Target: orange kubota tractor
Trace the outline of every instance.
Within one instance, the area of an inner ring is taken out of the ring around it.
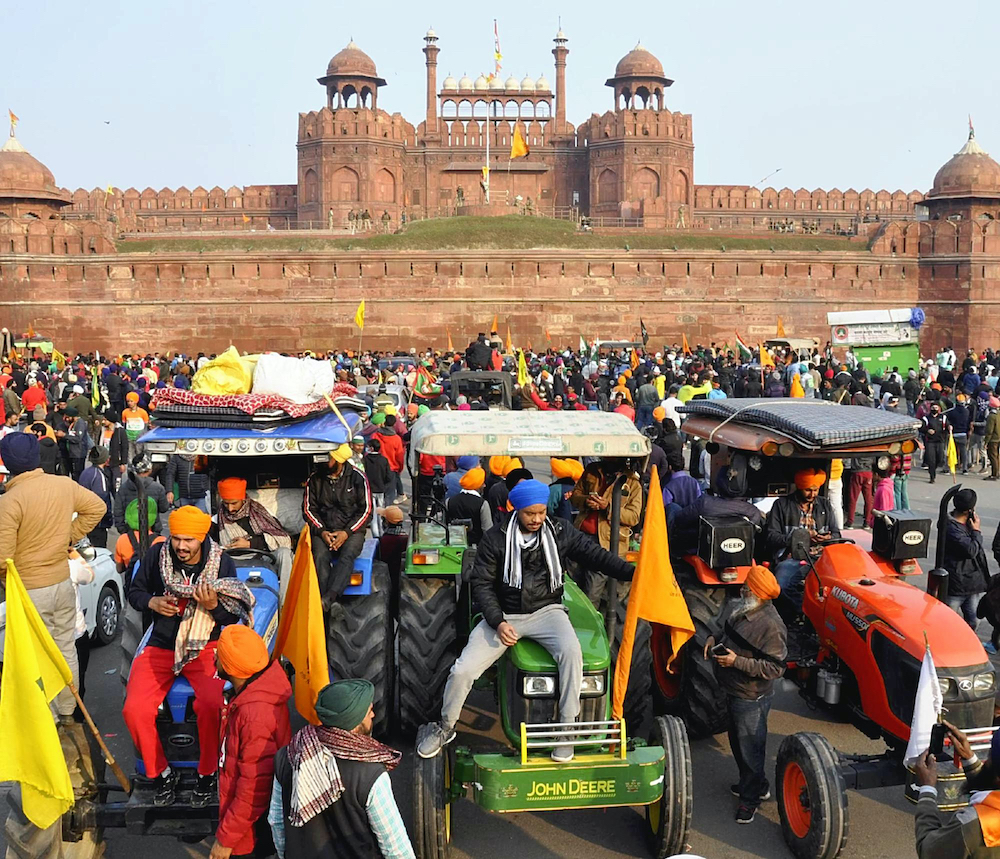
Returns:
[[[916,559],[926,557],[931,522],[905,510],[876,516],[873,532],[849,532],[827,543],[818,555],[808,550],[808,534],[789,534],[789,553],[802,562],[805,575],[802,609],[777,601],[790,632],[785,678],[794,682],[807,700],[848,719],[870,738],[884,740],[887,750],[879,756],[838,753],[822,735],[812,732],[789,735],[779,749],[775,782],[783,835],[792,853],[800,859],[832,859],[843,849],[848,829],[847,790],[906,784],[909,779],[903,762],[927,631],[949,721],[981,738],[980,747],[988,745],[996,692],[996,675],[979,639],[955,611],[905,579],[921,572]],[[868,408],[846,408],[818,400],[786,399],[752,400],[689,401],[683,432],[704,440],[712,457],[711,486],[764,507],[775,497],[795,492],[794,473],[805,466],[829,469],[831,460],[870,456],[884,470],[891,456],[912,451],[918,423],[911,418]],[[720,616],[727,600],[737,597],[752,562],[766,559],[760,529],[743,516],[701,517],[696,548],[681,546],[674,568],[697,631],[684,648],[675,674],[665,670],[671,640],[655,628],[652,643],[656,698],[660,710],[684,716],[690,734],[704,736],[727,729],[726,703],[702,650],[709,636],[720,637]],[[963,777],[949,762],[939,765],[940,807],[955,808],[969,800],[959,792]]]

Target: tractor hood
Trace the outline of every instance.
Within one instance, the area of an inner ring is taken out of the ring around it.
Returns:
[[[877,626],[902,648],[919,661],[924,653],[924,636],[926,632],[935,664],[939,669],[975,666],[989,662],[979,638],[956,612],[940,601],[899,577],[887,575],[863,548],[851,544],[838,544],[826,547],[815,566],[826,588],[826,599],[816,607],[810,599],[810,609],[817,609],[823,614],[817,618],[809,611],[810,617],[824,642],[837,637],[836,633],[849,624],[862,639],[867,639],[870,626]],[[809,575],[807,589],[810,595],[816,594],[815,577]]]

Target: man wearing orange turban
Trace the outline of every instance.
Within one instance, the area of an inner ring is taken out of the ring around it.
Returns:
[[[756,565],[751,567],[738,600],[730,600],[722,612],[722,632],[718,645],[711,635],[706,642],[703,655],[705,659],[714,658],[716,680],[726,696],[730,727],[729,736],[731,748],[738,767],[739,781],[730,790],[740,798],[735,818],[740,825],[752,822],[759,804],[771,795],[765,772],[767,720],[773,697],[773,683],[784,674],[787,651],[787,630],[771,601],[780,593],[776,579],[766,567]]]
[[[825,543],[841,537],[830,501],[819,494],[826,481],[826,470],[814,467],[802,467],[794,475],[795,492],[776,499],[768,515],[765,534],[767,547],[772,559],[772,568],[785,598],[801,610],[803,598],[803,582],[808,566],[790,556],[791,540],[794,529],[807,529],[812,553],[818,554]]]
[[[577,483],[583,475],[584,465],[578,460],[567,458],[550,458],[550,465],[551,472],[554,479],[549,488],[550,492],[548,506],[549,515],[572,522],[575,515],[570,499]]]
[[[291,698],[291,686],[278,660],[269,663],[269,654],[263,639],[253,630],[243,625],[235,624],[226,627],[220,636],[216,656],[216,664],[219,676],[233,685],[222,727],[222,750],[219,777],[219,820],[211,857],[245,856],[254,855],[261,821],[267,814],[275,767],[274,756],[292,739],[287,701]]]
[[[280,585],[280,596],[282,603],[286,592],[292,564],[291,538],[278,519],[256,500],[247,497],[247,481],[240,478],[230,477],[218,482],[220,502],[218,510],[219,542],[227,550],[248,550],[271,553],[275,559]]]
[[[466,471],[460,478],[460,492],[445,501],[449,520],[468,520],[468,542],[473,545],[478,544],[483,534],[493,526],[493,518],[490,504],[483,496],[482,492],[486,477],[485,469],[477,466]]]
[[[190,505],[175,510],[169,517],[170,542],[153,545],[142,560],[126,596],[136,611],[152,613],[153,622],[148,643],[131,665],[123,711],[124,719],[143,764],[145,776],[154,780],[154,805],[170,806],[175,798],[178,774],[168,766],[156,726],[157,710],[178,675],[183,675],[192,686],[199,739],[198,779],[191,802],[196,807],[206,807],[215,798],[218,761],[223,684],[216,674],[215,653],[218,639],[224,626],[251,619],[254,598],[246,584],[237,578],[234,562],[208,534],[212,523],[209,515]]]

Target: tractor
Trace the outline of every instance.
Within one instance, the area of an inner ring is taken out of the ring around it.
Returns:
[[[790,734],[780,745],[774,781],[783,836],[792,853],[800,859],[832,859],[842,851],[848,832],[847,790],[908,784],[909,775],[903,763],[927,631],[950,722],[980,738],[993,722],[996,676],[980,641],[962,618],[939,600],[906,581],[920,572],[918,560],[927,555],[931,521],[902,510],[876,514],[873,531],[849,531],[826,543],[818,555],[808,551],[809,533],[791,534],[792,556],[804,565],[804,600],[801,612],[780,599],[776,603],[789,629],[785,679],[793,682],[807,701],[849,721],[870,738],[885,741],[886,751],[878,756],[839,753],[820,733]],[[829,470],[831,460],[873,456],[879,469],[887,470],[890,456],[913,451],[918,424],[914,419],[873,409],[845,408],[824,401],[797,399],[689,401],[683,432],[705,441],[712,456],[712,487],[721,469],[743,486],[741,496],[762,506],[795,491],[794,474],[805,466]],[[726,703],[702,650],[709,636],[718,637],[724,603],[738,596],[751,564],[766,557],[749,520],[701,518],[697,551],[675,559],[674,568],[695,626],[695,635],[678,656],[679,672],[666,671],[670,639],[653,633],[653,662],[658,710],[683,717],[692,736],[708,736],[727,729]],[[942,763],[941,808],[952,808],[964,800],[956,794],[963,775]]]
[[[690,749],[681,719],[667,715],[654,720],[648,743],[628,732],[628,719],[612,720],[610,700],[612,670],[620,634],[617,581],[608,586],[610,608],[603,617],[573,580],[566,577],[563,602],[582,645],[584,668],[580,721],[569,724],[557,724],[558,674],[553,657],[542,647],[528,638],[517,643],[481,681],[494,687],[503,733],[511,748],[487,754],[449,745],[435,758],[416,760],[414,799],[414,846],[420,859],[443,859],[451,853],[451,804],[470,793],[480,808],[499,813],[644,805],[652,854],[661,858],[684,850],[692,808]],[[433,498],[428,515],[417,515],[400,582],[398,684],[401,727],[417,730],[417,744],[439,714],[448,672],[480,616],[469,595],[469,577],[474,561],[474,548],[466,545],[462,525],[448,521],[441,502]],[[411,458],[418,454],[610,457],[642,463],[650,450],[649,442],[625,416],[604,413],[472,412],[434,412],[418,419],[411,433]],[[649,649],[637,641],[631,674],[647,684],[633,699],[648,697]],[[570,763],[555,763],[548,754],[569,735],[579,754]],[[619,482],[612,503],[612,545],[616,545],[621,494]]]

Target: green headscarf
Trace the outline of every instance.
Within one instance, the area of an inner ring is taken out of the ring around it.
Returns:
[[[374,698],[374,686],[370,681],[363,679],[347,679],[333,682],[322,689],[318,695],[315,710],[323,726],[338,728],[347,731],[351,731],[360,725],[366,716]]]
[[[371,423],[376,426],[380,425],[384,425],[386,416],[383,412],[376,412],[371,419]]]
[[[429,406],[425,405],[420,405],[418,408],[418,416],[421,416],[429,412],[430,410]]]
[[[134,531],[138,531],[139,527],[138,504],[138,499],[134,499],[126,506],[125,515],[125,521],[128,528]],[[151,528],[156,522],[158,513],[156,499],[147,496],[148,526]]]

